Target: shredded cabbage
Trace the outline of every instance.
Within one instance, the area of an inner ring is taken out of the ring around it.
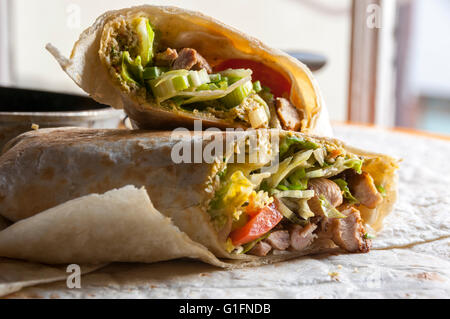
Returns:
[[[305,151],[301,151],[297,153],[292,157],[289,157],[279,164],[278,171],[268,179],[268,186],[272,188],[278,186],[283,179],[287,176],[295,169],[305,165],[308,159],[309,159],[313,152],[312,150],[307,150]]]
[[[314,195],[314,191],[312,190],[287,190],[283,191],[275,190],[273,192],[277,197],[281,198],[285,197],[301,199],[309,199],[313,197]]]
[[[357,203],[359,202],[351,193],[348,187],[348,185],[346,181],[342,179],[336,179],[332,181],[334,182],[338,185],[342,192],[344,198],[351,204]]]
[[[323,211],[326,217],[331,218],[346,218],[347,216],[338,211],[335,207],[330,204],[326,198],[322,195],[320,195],[319,198],[320,203]]]
[[[301,225],[305,226],[306,222],[302,220],[288,207],[287,207],[283,201],[275,196],[275,197],[277,200],[277,207],[280,212],[282,215],[293,223]]]
[[[351,168],[355,170],[359,175],[360,173],[361,175],[362,171],[363,160],[358,158],[353,158],[345,160],[344,164],[347,168]]]
[[[251,76],[253,72],[252,71],[251,69],[232,69],[230,68],[219,72],[219,74],[223,77],[230,77],[235,78],[233,77],[242,78]]]
[[[322,169],[315,169],[317,170],[312,170],[305,173],[305,177],[309,179],[315,178],[319,178],[325,175],[324,170]]]
[[[363,159],[355,158],[351,158],[347,159],[343,157],[338,157],[335,162],[331,166],[323,168],[323,175],[322,177],[328,178],[337,175],[343,171],[350,168],[354,169],[360,175],[362,171]]]
[[[280,157],[284,157],[291,147],[295,145],[301,149],[314,150],[320,147],[315,143],[305,139],[294,136],[288,136],[290,137],[285,137],[280,144],[279,149],[279,153]]]
[[[181,102],[181,105],[186,104],[203,101],[214,100],[221,98],[227,95],[233,91],[240,86],[251,80],[251,77],[246,77],[236,82],[231,85],[225,90],[213,90],[191,91],[182,91],[177,93],[177,96],[191,97]]]
[[[319,148],[315,150],[314,151],[313,153],[316,160],[319,164],[321,166],[323,166],[325,162],[326,153],[326,149],[324,148]]]
[[[312,212],[307,202],[309,200],[305,199],[301,199],[297,201],[298,205],[298,214],[303,218],[306,220],[311,217],[314,217],[315,214]]]

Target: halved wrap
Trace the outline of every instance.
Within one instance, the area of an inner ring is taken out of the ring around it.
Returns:
[[[330,249],[352,252],[367,252],[370,248],[372,234],[381,228],[383,219],[391,210],[396,197],[396,160],[384,155],[370,153],[350,147],[337,140],[278,130],[255,130],[236,132],[204,132],[195,134],[189,131],[163,132],[63,128],[59,129],[44,129],[23,134],[8,143],[0,160],[0,215],[16,223],[5,230],[22,227],[21,236],[10,236],[6,245],[0,231],[0,256],[50,262],[77,262],[77,254],[70,254],[71,247],[63,244],[68,237],[84,235],[68,227],[59,239],[46,240],[46,231],[41,231],[39,236],[29,236],[35,242],[60,247],[39,252],[31,250],[25,256],[17,247],[26,247],[25,229],[18,224],[39,218],[41,212],[78,197],[94,193],[101,194],[127,185],[144,186],[158,212],[171,219],[172,223],[192,241],[206,247],[217,257],[260,263],[277,261]],[[83,256],[83,262],[108,262],[108,254]],[[155,236],[155,242],[172,241],[171,236],[164,236],[148,227],[149,237]],[[56,219],[46,217],[42,223],[51,228],[60,225]],[[106,225],[98,231],[109,230],[112,238],[122,230]],[[151,257],[139,258],[130,253],[129,261],[149,261]],[[81,222],[92,223],[89,213],[84,213]],[[27,232],[34,232],[33,226],[29,226]]]
[[[120,10],[107,12],[100,16],[92,26],[83,32],[73,49],[70,59],[64,58],[53,45],[46,46],[67,74],[85,91],[98,102],[124,109],[136,127],[144,129],[165,129],[177,127],[193,128],[195,120],[203,120],[203,126],[223,128],[232,127],[277,128],[327,136],[332,135],[326,109],[317,84],[308,68],[299,61],[276,49],[270,48],[258,40],[203,14],[179,8],[146,5]]]

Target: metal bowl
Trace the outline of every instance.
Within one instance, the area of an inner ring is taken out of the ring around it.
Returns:
[[[35,124],[40,128],[72,126],[95,128],[117,128],[124,127],[122,123],[125,116],[124,112],[98,103],[87,97],[75,95],[48,92],[13,88],[4,88],[0,87],[0,150],[11,139],[24,132],[32,130],[32,125]]]

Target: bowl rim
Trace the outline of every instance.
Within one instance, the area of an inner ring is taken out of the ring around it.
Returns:
[[[112,118],[125,113],[122,109],[105,108],[103,109],[97,109],[78,111],[66,111],[56,112],[52,111],[48,112],[41,111],[35,112],[25,112],[21,111],[17,112],[13,111],[0,111],[0,122],[7,122],[11,120],[22,120],[25,118],[39,119],[39,118],[51,120],[65,119],[69,119],[73,120],[78,119],[87,119],[91,120],[96,119]]]

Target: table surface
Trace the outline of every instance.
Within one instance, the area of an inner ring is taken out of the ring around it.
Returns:
[[[85,298],[115,297],[130,298],[409,298],[450,297],[450,171],[450,139],[421,134],[354,125],[344,125],[334,124],[335,136],[354,146],[391,155],[402,160],[399,173],[399,198],[394,210],[386,219],[384,228],[374,241],[374,249],[367,254],[319,255],[255,268],[228,270],[219,269],[199,262],[182,260],[150,264],[111,264],[100,270],[83,276],[81,281],[82,289],[67,289],[64,282],[50,283],[24,289],[8,297]]]

